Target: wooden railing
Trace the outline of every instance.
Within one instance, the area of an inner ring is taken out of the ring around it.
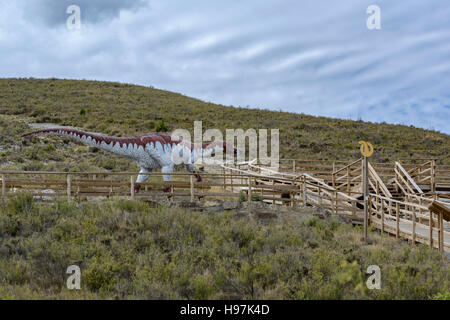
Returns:
[[[240,188],[247,194],[248,198],[256,195],[263,201],[274,204],[288,205],[292,206],[299,205],[305,206],[308,205],[319,206],[343,216],[349,217],[354,223],[359,223],[363,220],[362,211],[363,201],[359,200],[331,187],[322,180],[306,173],[279,172],[268,167],[262,167],[251,161],[247,163],[238,164],[234,167],[226,166],[222,166],[223,172],[229,176],[233,176],[235,181],[242,181],[242,175],[251,175],[251,182],[248,187]]]
[[[285,174],[278,176],[266,175],[250,171],[226,167],[223,174],[202,174],[203,182],[196,182],[192,174],[180,173],[173,173],[173,182],[161,182],[163,173],[151,173],[152,181],[140,183],[141,189],[138,194],[134,192],[136,172],[119,172],[115,173],[103,172],[70,173],[60,172],[1,172],[2,198],[5,199],[20,191],[30,192],[35,198],[42,200],[51,200],[61,197],[77,201],[93,197],[102,197],[125,196],[133,199],[161,195],[167,196],[171,200],[178,197],[189,199],[193,202],[196,198],[209,197],[230,197],[236,200],[242,200],[242,195],[249,199],[287,206],[312,205],[321,206],[333,212],[347,216],[357,221],[362,221],[362,213],[357,204],[361,206],[362,202],[333,189],[320,180],[307,174],[290,176]],[[163,192],[163,188],[170,188],[170,192]]]
[[[351,160],[346,161],[342,160],[334,160],[330,159],[326,160],[313,160],[289,158],[289,159],[284,158],[279,160],[279,170],[286,172],[308,172],[313,174],[318,177],[323,178],[330,179],[332,173],[347,165]],[[428,162],[433,162],[435,183],[443,183],[450,184],[450,164],[445,164],[439,163],[439,159],[435,158],[402,158],[396,160],[401,162],[404,167],[408,171],[422,165],[422,167],[420,175],[424,178],[432,173],[429,171],[425,171],[433,164]],[[395,176],[394,171],[393,161],[385,162],[381,162],[371,161],[371,164],[375,169],[382,180],[386,182]],[[268,165],[265,161],[263,164],[261,159],[258,165]],[[266,161],[271,161],[269,159],[263,160]]]
[[[368,182],[369,184],[377,195],[381,194],[385,196],[385,197],[392,198],[392,194],[384,183],[373,167],[369,161],[368,166]]]
[[[404,238],[410,240],[414,243],[418,242],[427,244],[431,247],[437,248],[441,251],[445,250],[450,252],[450,233],[444,230],[445,225],[441,217],[437,214],[429,210],[428,206],[390,199],[376,194],[369,194],[369,213],[370,223],[380,230],[394,235],[398,238]]]
[[[331,179],[323,179],[307,172],[291,171],[278,171],[273,168],[261,166],[256,161],[223,165],[220,173],[204,173],[202,182],[197,182],[192,174],[172,172],[173,182],[162,182],[163,173],[152,173],[148,182],[140,184],[141,188],[138,194],[134,192],[136,172],[72,172],[24,172],[0,171],[1,183],[1,195],[3,200],[18,191],[27,191],[37,198],[44,200],[49,200],[59,197],[65,197],[71,200],[81,200],[91,197],[127,196],[133,199],[159,195],[167,196],[172,200],[177,197],[193,201],[197,198],[210,197],[222,197],[242,200],[243,195],[247,200],[258,200],[277,205],[292,206],[318,206],[340,215],[350,217],[355,224],[363,220],[363,209],[362,191],[351,190],[361,182],[361,159],[360,159],[332,172]],[[416,242],[426,243],[441,250],[449,250],[449,233],[445,229],[450,228],[450,224],[428,209],[433,202],[445,207],[450,206],[443,196],[436,193],[432,196],[418,192],[418,186],[405,168],[396,164],[395,168],[396,178],[404,191],[405,201],[395,200],[375,168],[370,164],[368,168],[369,181],[372,191],[368,199],[369,222],[382,231]],[[169,188],[169,192],[162,191]]]
[[[344,190],[349,196],[352,191],[352,187],[358,184],[361,184],[362,180],[362,159],[359,159],[337,170],[332,173],[332,186],[337,190]]]
[[[409,193],[412,194],[422,194],[424,193],[420,187],[419,187],[410,175],[400,163],[396,161],[395,164],[395,182],[397,186],[405,195]]]
[[[362,159],[359,159],[337,170],[332,173],[332,186],[338,190],[344,190],[348,195],[357,194],[361,194],[363,191],[362,185],[363,181],[362,175],[363,169],[363,163]],[[373,166],[368,162],[368,180],[369,186],[373,189],[376,194],[381,194],[387,197],[391,198],[392,194],[387,187]]]
[[[34,196],[43,200],[66,196],[70,199],[82,199],[93,197],[129,196],[134,199],[154,195],[167,195],[172,199],[176,196],[189,196],[190,198],[207,196],[238,197],[240,193],[222,192],[210,190],[214,187],[227,188],[229,184],[221,182],[228,176],[217,174],[203,174],[203,182],[197,182],[192,174],[184,173],[172,173],[173,181],[169,182],[162,181],[162,177],[168,174],[160,173],[153,173],[149,175],[153,178],[148,182],[138,184],[142,187],[139,193],[135,193],[135,177],[139,174],[132,172],[91,172],[77,173],[55,172],[1,172],[2,198],[5,198],[17,191],[28,191]],[[164,192],[163,189],[169,189],[169,192]]]
[[[426,194],[428,195],[422,194],[418,195],[416,194],[407,193],[405,196],[405,200],[408,202],[413,202],[422,205],[431,205],[431,203],[436,202],[441,204],[450,208],[450,199],[444,196],[446,195],[444,194],[436,194],[438,193],[430,194]]]
[[[418,185],[425,185],[429,186],[431,192],[435,192],[436,184],[436,159],[426,159],[424,163],[419,164],[415,163],[409,164],[403,164],[404,169],[411,178]]]

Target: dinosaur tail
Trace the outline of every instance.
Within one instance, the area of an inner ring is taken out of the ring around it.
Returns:
[[[142,141],[137,137],[127,137],[127,138],[107,136],[95,133],[92,133],[76,129],[68,128],[47,128],[23,134],[22,137],[25,137],[40,134],[54,134],[69,137],[82,142],[88,145],[126,157],[136,159],[139,148],[142,144]]]

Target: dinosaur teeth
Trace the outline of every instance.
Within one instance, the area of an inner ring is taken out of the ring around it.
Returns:
[[[155,145],[155,149],[160,152],[163,152],[164,150],[162,145],[158,140]]]

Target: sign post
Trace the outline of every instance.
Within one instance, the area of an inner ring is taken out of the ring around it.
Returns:
[[[368,195],[369,191],[368,186],[368,159],[373,153],[373,147],[371,143],[364,141],[359,141],[361,154],[364,156],[363,165],[363,183],[364,205],[364,239],[367,240],[368,238]]]

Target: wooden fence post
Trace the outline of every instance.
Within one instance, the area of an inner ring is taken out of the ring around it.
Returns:
[[[444,246],[444,225],[443,214],[440,215],[441,219],[441,241],[442,245],[441,246],[443,252]]]
[[[239,164],[237,169],[239,170],[237,171],[239,176],[240,176],[240,183],[241,185],[245,183],[244,182],[242,175],[243,175],[241,171],[241,164]]]
[[[396,202],[396,238],[399,238],[400,233],[399,230],[399,221],[400,209],[399,204],[400,203]]]
[[[296,171],[296,162],[297,161],[293,160],[293,169],[292,170],[294,174]]]
[[[429,215],[429,242],[430,248],[433,248],[433,214],[430,210]]]
[[[252,179],[250,175],[248,177],[248,198],[249,204],[251,204],[252,198]]]
[[[393,201],[389,200],[389,204],[388,211],[389,218],[391,218],[392,214],[392,202]]]
[[[419,219],[419,223],[422,223],[422,218],[423,210],[420,206],[419,211],[419,215],[420,213]],[[421,196],[419,199],[419,205],[422,206],[423,204],[423,200]]]
[[[71,175],[69,174],[67,174],[67,193],[68,201],[71,201]]]
[[[275,179],[272,179],[272,187],[271,191],[272,197],[272,204],[275,204],[275,190],[274,192],[275,188]]]
[[[321,206],[322,206],[322,202],[321,191],[320,185],[319,184],[317,188],[318,190],[318,205]]]
[[[350,197],[351,194],[350,193],[350,167],[347,167],[347,193]]]
[[[363,179],[364,207],[364,239],[367,240],[368,234],[368,177],[368,158],[364,156],[363,163]]]
[[[261,192],[261,201],[264,202],[264,187],[265,186],[261,185],[261,190],[260,188]]]
[[[334,191],[335,199],[335,214],[338,214],[338,201],[337,190]]]
[[[190,175],[190,190],[191,202],[194,202],[194,179],[193,175]]]
[[[415,245],[416,239],[416,208],[414,207],[412,207],[413,214],[412,215],[412,239],[413,245]]]
[[[384,221],[385,217],[384,212],[384,201],[385,200],[381,199],[381,232],[384,233]]]
[[[439,251],[443,253],[444,247],[444,215],[446,220],[450,220],[450,210],[444,205],[438,202],[433,202],[428,208],[430,212],[430,216],[434,213],[435,213],[437,221],[437,227],[438,233],[437,238]]]
[[[379,182],[380,181],[376,180],[376,194],[379,195],[380,195],[380,191]]]
[[[4,174],[2,174],[2,200],[5,200],[6,198],[6,179]]]
[[[233,171],[230,171],[230,182],[231,192],[234,193],[233,178]]]
[[[226,172],[224,167],[222,167],[223,183],[223,189],[224,191],[226,190],[225,183],[226,185],[226,180],[225,176]]]
[[[431,192],[435,192],[435,159],[431,160],[431,170],[430,174],[431,174],[430,178],[430,182]]]
[[[130,176],[130,180],[131,184],[130,183],[131,188],[130,186],[130,191],[131,199],[134,200],[135,198],[135,183],[133,177],[134,176]]]
[[[440,244],[439,248],[440,252],[443,252],[444,244],[444,228],[443,219],[443,215],[441,212],[439,215],[438,213],[439,225],[439,240]]]
[[[307,193],[306,182],[306,178],[307,177],[303,176],[303,207],[306,207],[307,205]]]

